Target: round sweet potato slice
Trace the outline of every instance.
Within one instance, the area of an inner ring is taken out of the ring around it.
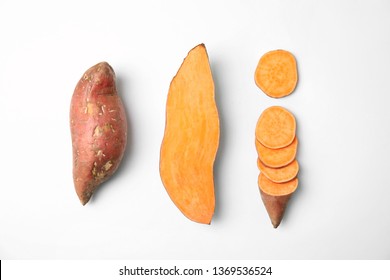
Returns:
[[[295,57],[289,52],[285,50],[275,50],[265,53],[260,59],[255,72],[255,81],[258,87],[267,95],[274,98],[279,98],[290,95],[296,87],[298,79],[298,75]]]
[[[259,175],[258,180],[258,184],[261,190],[266,193],[273,196],[281,196],[293,193],[295,191],[298,186],[298,178],[296,177],[293,179],[287,182],[281,183],[277,183],[273,182],[270,180],[261,172]]]
[[[278,149],[271,149],[266,147],[256,140],[255,143],[259,158],[266,166],[274,168],[279,168],[287,165],[294,161],[297,152],[298,141],[295,137],[292,143],[286,147]]]
[[[292,161],[291,163],[283,167],[279,168],[271,168],[262,163],[260,159],[258,157],[257,164],[257,165],[259,169],[267,178],[276,183],[282,183],[287,182],[295,178],[297,175],[299,171],[299,165],[297,161],[297,160]]]
[[[260,116],[256,126],[256,139],[262,144],[267,147],[271,149],[277,149],[285,147],[291,144],[295,138],[296,128],[296,123],[294,115],[286,109],[280,106],[271,106],[263,111],[263,112]]]

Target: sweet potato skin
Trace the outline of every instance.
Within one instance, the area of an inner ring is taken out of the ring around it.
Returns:
[[[73,154],[73,177],[75,189],[81,203],[85,205],[90,199],[97,187],[112,176],[117,169],[123,157],[127,141],[127,123],[125,110],[122,102],[117,92],[115,81],[116,79],[115,74],[111,66],[106,62],[100,62],[86,71],[76,86],[72,97],[70,109],[70,123]]]
[[[272,224],[274,228],[277,228],[280,224],[283,218],[285,211],[285,210],[290,199],[291,199],[292,193],[290,194],[279,196],[273,196],[266,193],[260,189],[261,197],[271,221]]]
[[[260,173],[258,179],[258,185],[263,203],[266,209],[274,228],[277,228],[281,222],[286,208],[289,200],[298,187],[298,180],[299,179],[295,178],[290,181],[283,183],[275,183],[270,180],[262,173]]]

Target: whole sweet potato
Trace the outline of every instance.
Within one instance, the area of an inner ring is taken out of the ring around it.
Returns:
[[[124,107],[120,98],[117,92],[115,81],[115,74],[111,66],[105,62],[101,62],[86,71],[76,86],[71,102],[70,115],[70,122],[73,152],[73,177],[76,192],[83,206],[87,203],[98,186],[105,181],[110,178],[117,169],[123,157],[127,141],[127,122]]]

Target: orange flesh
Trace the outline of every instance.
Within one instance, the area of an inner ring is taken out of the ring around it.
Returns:
[[[283,167],[279,168],[271,168],[263,164],[260,159],[258,159],[257,164],[259,169],[267,178],[276,183],[281,183],[289,181],[293,179],[297,176],[299,169],[299,165],[297,161],[295,160],[289,164]]]
[[[298,181],[297,176],[299,169],[298,163],[295,159],[297,149],[298,141],[295,135],[296,127],[295,117],[288,111],[282,107],[278,106],[274,106],[266,109],[260,116],[256,126],[256,138],[255,143],[258,154],[258,167],[261,172],[258,178],[258,184],[260,191],[262,200],[274,227],[277,228],[281,222],[289,200],[298,186]]]
[[[291,94],[295,89],[298,79],[297,67],[295,57],[290,52],[283,50],[274,50],[263,55],[260,59],[255,72],[255,82],[260,89],[269,96],[275,98],[280,98]]]
[[[256,139],[262,144],[267,147],[271,149],[276,149],[285,147],[292,143],[295,137],[296,128],[296,124],[295,117],[289,111],[282,107],[278,106],[273,106],[264,110],[260,116],[256,126]]]
[[[270,149],[264,146],[258,141],[256,139],[255,143],[259,158],[266,166],[274,168],[279,168],[287,165],[291,163],[295,159],[298,145],[298,141],[296,137],[291,144],[286,147],[278,149]]]
[[[166,124],[160,157],[160,173],[162,181],[170,197],[175,204],[186,217],[193,221],[205,224],[210,224],[214,212],[215,204],[213,171],[213,167],[219,143],[219,118],[214,96],[214,84],[205,46],[201,44],[191,50],[188,54],[170,85],[166,107]]]
[[[258,184],[260,189],[265,193],[272,196],[281,196],[290,194],[294,192],[298,186],[298,180],[296,176],[294,179],[287,182],[281,183],[277,183],[273,182],[266,177],[263,173],[260,173],[258,179]]]

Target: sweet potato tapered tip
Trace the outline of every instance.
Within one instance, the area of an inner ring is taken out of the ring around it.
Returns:
[[[261,197],[264,205],[266,209],[272,224],[274,228],[277,228],[280,224],[282,220],[288,203],[292,195],[292,194],[285,195],[281,196],[275,196],[269,195],[260,189]]]
[[[298,186],[298,179],[296,178],[288,182],[282,183],[275,183],[271,181],[265,176],[261,172],[258,178],[258,183],[261,195],[262,200],[272,223],[275,229],[279,226],[282,220],[288,203],[292,195],[295,191]]]

